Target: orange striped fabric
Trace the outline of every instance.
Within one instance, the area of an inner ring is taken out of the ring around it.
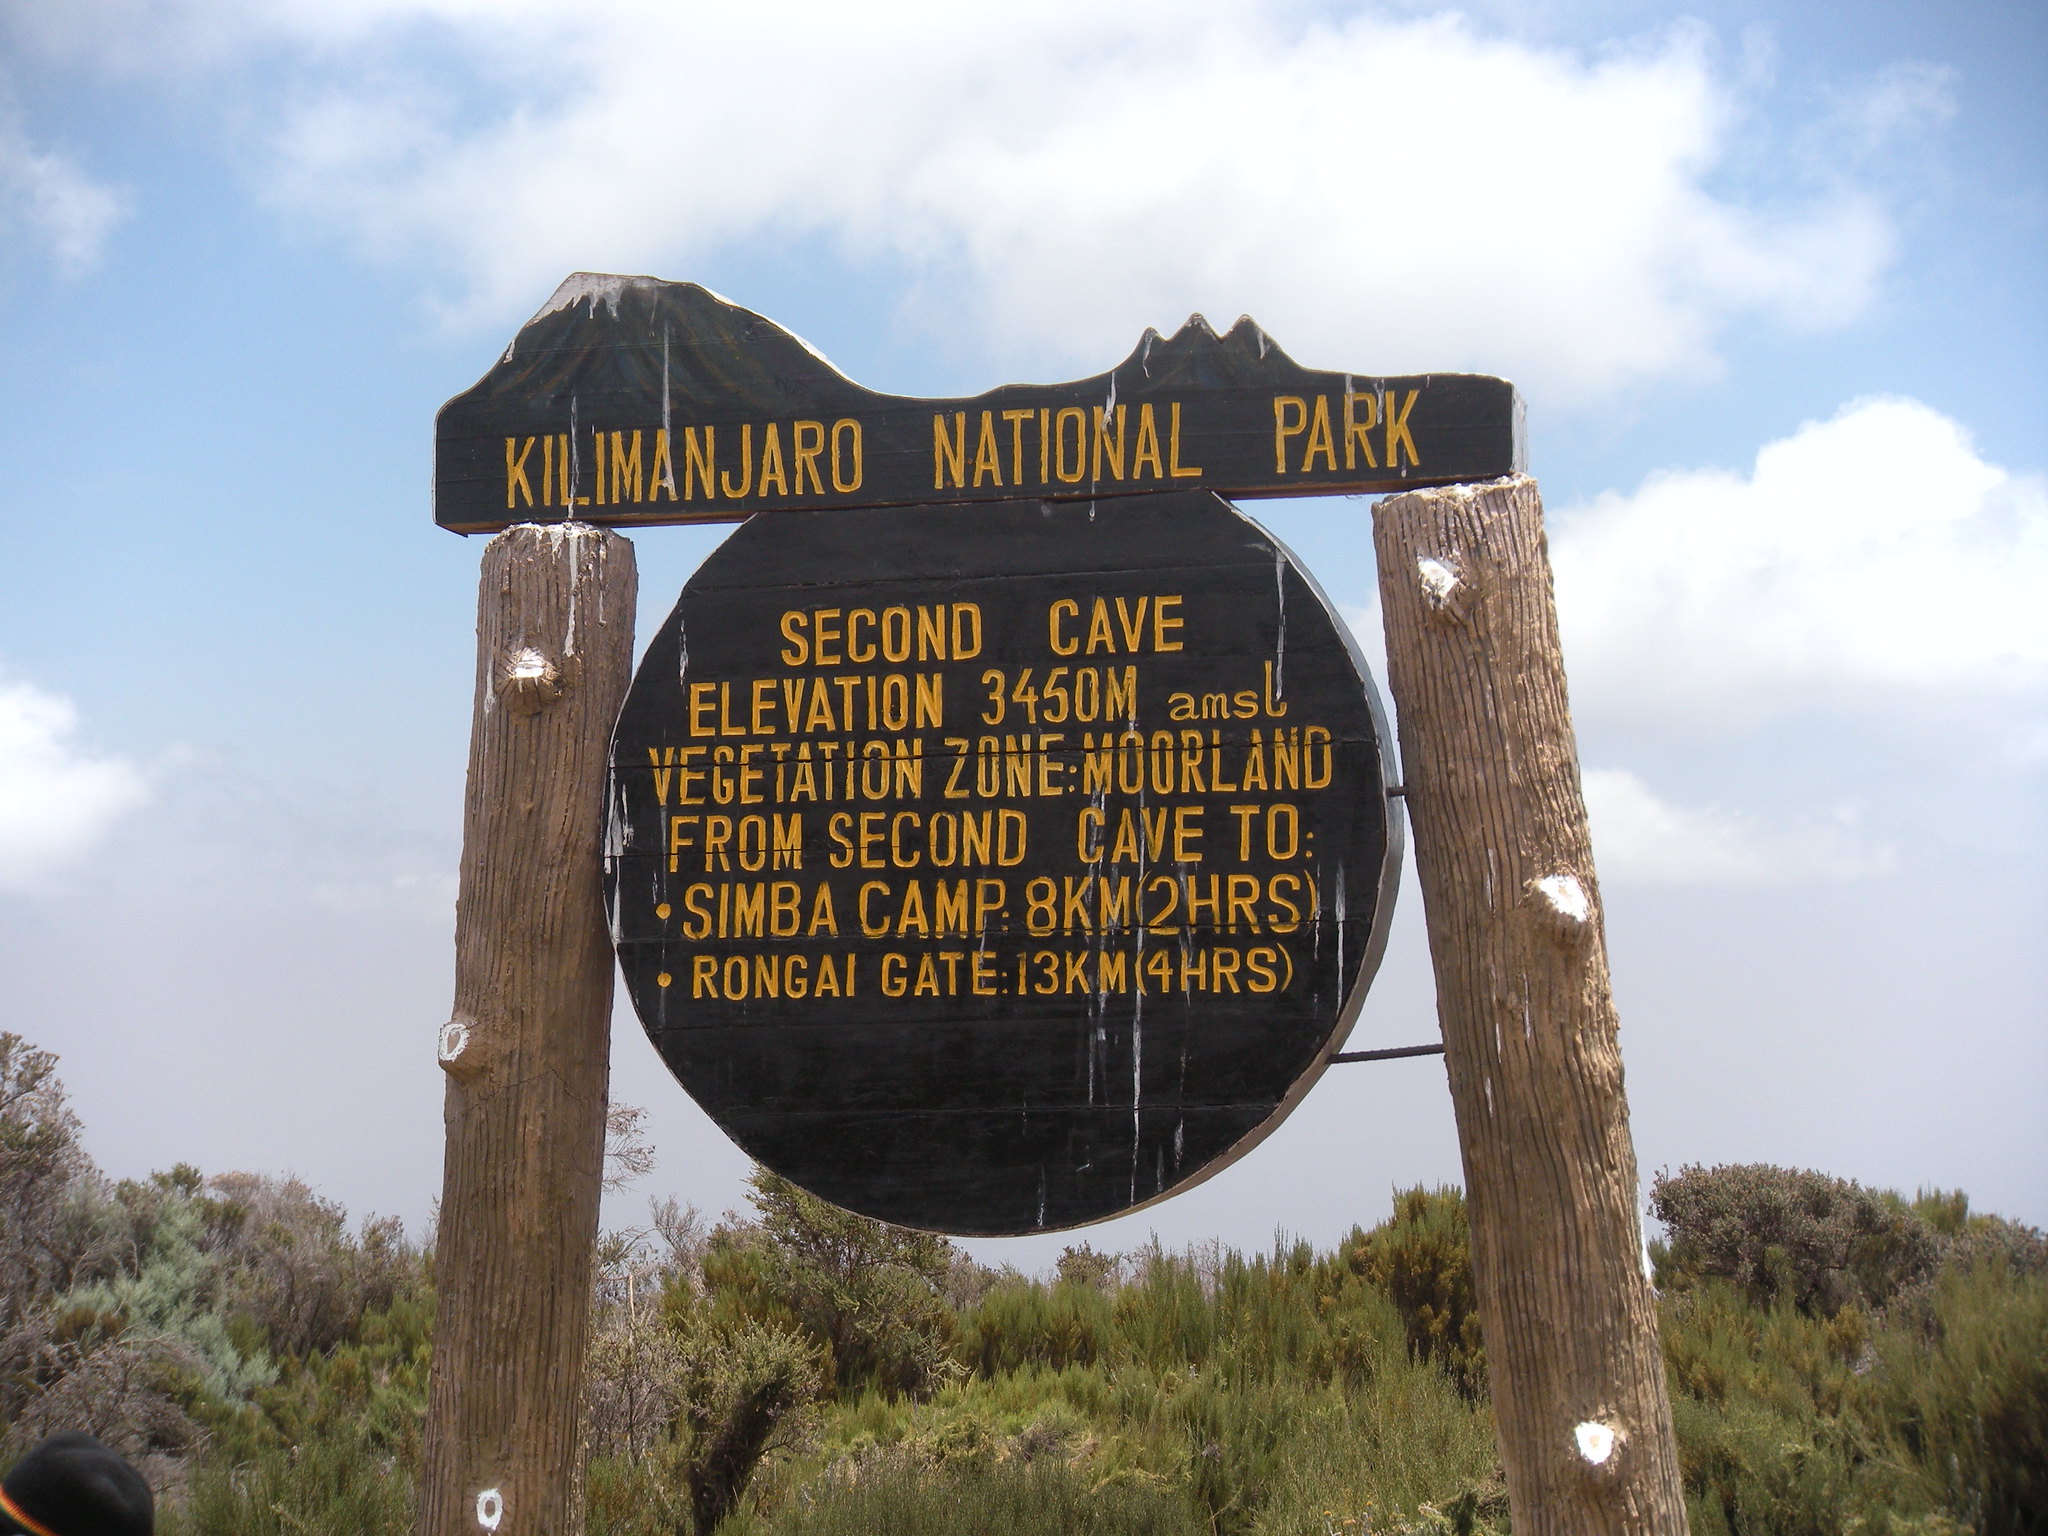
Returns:
[[[4,1488],[0,1488],[0,1509],[33,1536],[60,1536],[58,1533],[26,1513],[6,1492]]]

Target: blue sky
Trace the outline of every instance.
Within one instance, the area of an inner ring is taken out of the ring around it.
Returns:
[[[436,1029],[446,1016],[479,545],[434,529],[427,499],[433,409],[472,382],[570,269],[693,278],[789,325],[869,386],[934,395],[1099,371],[1152,326],[1251,313],[1303,363],[1371,372],[1469,368],[1518,380],[1547,507],[1642,1165],[1775,1160],[1896,1186],[1963,1186],[1984,1206],[2048,1223],[2048,794],[2048,11],[2035,0],[1797,5],[1303,3],[765,6],[458,0],[0,0],[0,1025],[59,1051],[94,1154],[120,1175],[176,1162],[297,1172],[352,1208],[424,1217],[440,1176]],[[1457,1178],[1455,1135],[1438,1065],[1336,1068],[1279,1134],[1211,1184],[1090,1239],[1330,1237],[1383,1211],[1389,1185]],[[615,1091],[650,1110],[660,1165],[612,1214],[669,1191],[712,1211],[738,1202],[745,1162],[696,1113],[622,1015]],[[1377,648],[1366,502],[1257,506]],[[1432,989],[1412,883],[1354,1046],[1432,1038]],[[645,638],[718,532],[638,533]],[[1033,1266],[1060,1246],[1037,1240],[979,1248]]]

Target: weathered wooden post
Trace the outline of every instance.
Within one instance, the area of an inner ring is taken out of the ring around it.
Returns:
[[[1536,482],[1521,477],[1405,493],[1378,504],[1375,535],[1392,692],[1470,1206],[1475,1275],[1500,1445],[1517,1536],[1684,1533],[1686,1519],[1651,1289],[1643,1273],[1637,1183],[1604,939]]]
[[[636,577],[631,543],[613,532],[579,523],[514,526],[490,541],[481,564],[477,673],[458,906],[456,1000],[438,1052],[446,1077],[444,1177],[435,1265],[438,1305],[420,1495],[422,1536],[559,1536],[582,1531],[582,1381],[602,1168],[613,966],[599,883],[608,739],[630,676]]]

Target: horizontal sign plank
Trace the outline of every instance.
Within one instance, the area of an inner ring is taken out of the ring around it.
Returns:
[[[569,519],[623,526],[739,521],[757,511],[1039,499],[1091,499],[1174,490],[1260,497],[1379,492],[1492,479],[1524,469],[1522,404],[1507,381],[1464,373],[1388,376],[1308,370],[1295,363],[1247,316],[1220,337],[1197,315],[1168,339],[1148,330],[1128,359],[1106,373],[1064,384],[1005,386],[968,399],[928,399],[880,394],[852,382],[791,332],[694,284],[580,273],[567,280],[477,385],[446,403],[436,420],[435,520],[457,533],[493,532],[520,522]]]

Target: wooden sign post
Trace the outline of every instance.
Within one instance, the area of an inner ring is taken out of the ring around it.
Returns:
[[[1287,552],[1220,498],[1396,492],[1375,517],[1390,666],[1472,1215],[1476,1285],[1516,1529],[1536,1533],[1683,1533],[1686,1520],[1635,1206],[1636,1172],[1539,507],[1514,387],[1485,376],[1347,374],[1301,368],[1246,317],[1220,336],[1198,317],[1093,378],[936,401],[866,391],[775,324],[688,283],[577,273],[436,423],[435,519],[455,532],[501,532],[486,552],[459,921],[456,1015],[442,1032],[448,1131],[421,1528],[429,1536],[552,1536],[581,1529],[582,1360],[600,1188],[611,975],[599,890],[603,858],[619,956],[648,1033],[706,1109],[752,1152],[830,1198],[904,1223],[991,1233],[1073,1226],[1175,1193],[1256,1142],[1312,1085],[1348,1029],[1382,943],[1401,841],[1372,684],[1333,611]],[[599,527],[749,521],[692,580],[627,695],[634,582],[630,546]]]
[[[1536,483],[1518,476],[1489,485],[1411,492],[1379,503],[1374,528],[1390,673],[1471,1218],[1474,1276],[1499,1439],[1517,1536],[1671,1536],[1687,1526],[1652,1293],[1643,1268],[1637,1180],[1594,870]]]
[[[476,684],[458,907],[455,1008],[438,1041],[445,1082],[446,1149],[435,1261],[437,1305],[420,1497],[421,1536],[549,1536],[582,1530],[582,1380],[603,1164],[613,964],[599,884],[606,744],[630,675],[636,576],[630,541],[603,529],[573,523],[514,527],[490,541],[481,566]]]

